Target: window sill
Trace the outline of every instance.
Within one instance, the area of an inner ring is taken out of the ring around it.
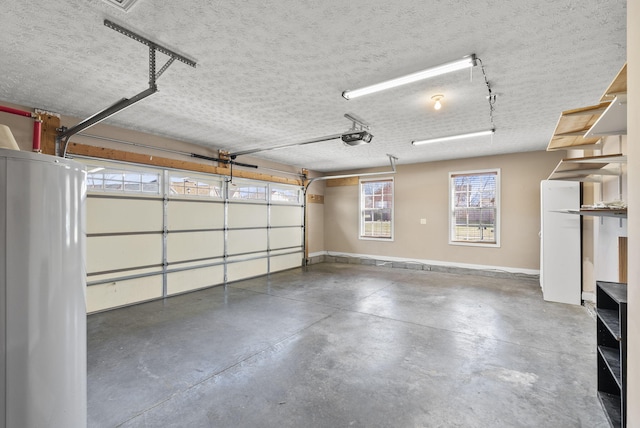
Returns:
[[[449,245],[466,246],[479,247],[500,248],[500,243],[498,242],[487,242],[467,241],[449,241]]]
[[[375,237],[369,237],[361,236],[360,235],[359,240],[376,241],[389,242],[393,242],[394,240],[393,238]]]

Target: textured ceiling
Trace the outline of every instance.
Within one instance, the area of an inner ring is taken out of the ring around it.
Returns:
[[[387,165],[387,153],[396,155],[400,164],[545,149],[561,111],[596,103],[626,58],[626,0],[550,0],[524,1],[466,0],[350,0],[230,0],[224,1],[186,0],[171,2],[140,0],[126,13],[99,0],[4,1],[0,7],[0,100],[43,109],[83,119],[125,97],[129,98],[148,87],[148,48],[102,25],[106,18],[197,61],[195,69],[177,61],[157,80],[159,92],[109,119],[105,123],[174,138],[231,152],[301,142],[349,130],[350,122],[343,115],[350,112],[371,123],[372,144],[348,148],[338,140],[259,153],[253,155],[322,172]],[[496,130],[495,136],[412,147],[411,140],[490,129],[487,88],[479,67],[459,72],[348,101],[341,97],[342,91],[375,83],[460,58],[474,52],[482,61],[496,98],[494,118]],[[444,93],[443,108],[437,112],[432,109],[431,96]],[[158,54],[158,65],[164,64],[166,56]]]

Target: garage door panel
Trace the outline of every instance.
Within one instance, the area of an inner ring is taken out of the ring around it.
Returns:
[[[87,312],[89,313],[149,300],[162,297],[163,289],[163,285],[162,274],[153,276],[119,281],[116,280],[103,284],[94,285],[87,287]]]
[[[268,267],[267,258],[262,259],[252,260],[242,262],[230,263],[227,267],[227,275],[228,281],[235,281],[267,274],[268,272]]]
[[[298,253],[290,254],[272,257],[270,259],[270,272],[276,272],[280,271],[294,268],[303,266],[302,265],[303,252]]]
[[[302,227],[297,227],[295,228],[290,228],[270,229],[270,245],[271,249],[285,248],[297,246],[302,246]]]
[[[169,295],[181,293],[224,283],[224,265],[212,266],[202,268],[197,268],[175,272],[169,272],[167,275],[167,291]]]
[[[270,215],[271,226],[301,226],[303,219],[303,211],[302,207],[296,206],[286,206],[273,205],[271,208],[271,217]]]
[[[169,233],[167,239],[167,259],[169,263],[207,258],[220,257],[224,255],[224,231],[212,231],[210,232],[199,232]]]
[[[168,226],[168,230],[221,229],[224,227],[224,203],[198,202],[170,201],[167,208]]]
[[[132,268],[146,266],[157,265],[162,263],[162,234],[146,234],[142,235],[104,236],[87,237],[87,272],[90,273]]]
[[[260,251],[265,251],[267,248],[267,229],[251,229],[249,230],[232,230],[228,232],[228,252],[230,255],[237,254],[242,254]]]
[[[266,205],[259,204],[237,203],[230,203],[228,207],[228,225],[230,228],[253,227],[267,227],[268,209]]]
[[[121,233],[136,232],[159,231],[163,230],[163,216],[162,209],[163,205],[162,201],[149,199],[115,198],[87,197],[87,234],[108,233]]]

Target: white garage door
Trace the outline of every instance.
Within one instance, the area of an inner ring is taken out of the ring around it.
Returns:
[[[87,182],[87,311],[92,312],[162,297],[163,293],[163,200],[161,190],[161,171],[145,168],[127,169],[117,165],[102,163],[93,163],[88,167]]]
[[[86,159],[88,172],[87,233],[88,311],[93,312],[154,299],[301,266],[303,262],[304,210],[301,187],[246,179],[228,181],[227,177],[181,171],[158,169]]]

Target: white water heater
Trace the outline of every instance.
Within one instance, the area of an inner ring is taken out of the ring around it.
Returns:
[[[0,428],[66,427],[87,427],[85,266],[85,173],[82,165],[66,159],[35,153],[0,149]]]

